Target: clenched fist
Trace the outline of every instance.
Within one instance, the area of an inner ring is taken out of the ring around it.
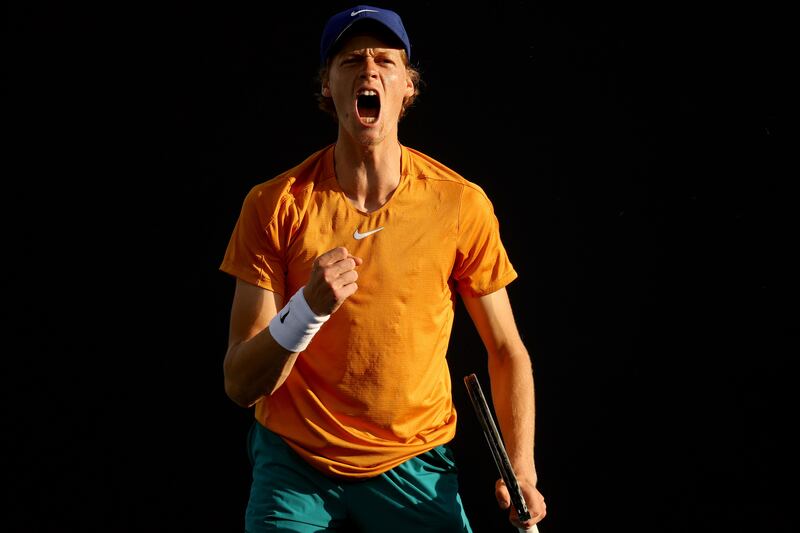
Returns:
[[[358,287],[356,282],[358,275],[355,269],[363,263],[362,259],[351,255],[345,247],[338,247],[324,253],[315,259],[312,268],[310,277],[304,288],[303,294],[309,306],[316,315],[326,315],[334,313],[346,299],[357,291]]]

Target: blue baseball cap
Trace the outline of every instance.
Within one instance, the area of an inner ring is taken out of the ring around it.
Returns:
[[[411,55],[411,45],[400,16],[395,12],[390,10],[367,5],[358,5],[334,15],[327,21],[322,34],[320,46],[320,62],[324,65],[344,34],[356,24],[365,21],[375,21],[384,27],[403,44],[409,62]]]

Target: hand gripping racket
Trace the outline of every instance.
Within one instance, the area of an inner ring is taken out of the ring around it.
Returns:
[[[520,521],[526,521],[531,517],[500,435],[475,373],[463,377],[471,401],[492,454],[494,461],[509,492],[512,504],[517,512]],[[519,529],[520,533],[538,533],[538,526],[534,525],[527,530]]]

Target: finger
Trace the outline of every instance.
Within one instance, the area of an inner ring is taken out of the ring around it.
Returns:
[[[529,507],[532,517],[538,517],[539,521],[547,515],[546,505],[543,500],[538,501],[534,500],[532,505]]]
[[[509,516],[509,519],[512,524],[519,529],[523,529],[523,530],[532,526],[538,521],[533,517],[523,522],[518,519],[518,515],[513,512],[513,516]]]
[[[498,479],[496,483],[495,488],[495,496],[499,505],[501,509],[508,509],[511,502],[510,495],[506,486],[502,479]]]
[[[324,268],[350,256],[349,251],[344,247],[337,247],[326,252],[319,256],[316,260],[317,265]]]
[[[333,288],[342,288],[348,285],[355,283],[358,278],[358,274],[355,270],[351,270],[344,273],[337,278]]]
[[[538,531],[535,528],[536,523],[540,522],[546,515],[546,511],[537,512],[530,508],[529,509],[531,518],[523,522],[520,521],[518,515],[514,512],[510,512],[509,519],[513,526],[517,528],[521,531]]]
[[[355,272],[355,262],[349,258],[345,258],[329,266],[322,268],[318,271],[318,277],[323,280],[334,289],[341,286],[348,281],[352,281],[352,277],[347,280],[343,280],[342,277]]]
[[[341,288],[341,299],[343,300],[348,298],[358,290],[358,286],[357,283],[353,282]]]

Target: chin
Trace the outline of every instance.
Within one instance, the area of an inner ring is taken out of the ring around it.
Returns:
[[[362,135],[358,137],[359,143],[364,146],[375,146],[381,143],[387,137],[384,135],[377,136],[375,135]]]
[[[370,146],[380,144],[387,136],[386,132],[380,126],[371,128],[364,129],[359,124],[355,133],[354,138],[361,144],[365,146]]]

